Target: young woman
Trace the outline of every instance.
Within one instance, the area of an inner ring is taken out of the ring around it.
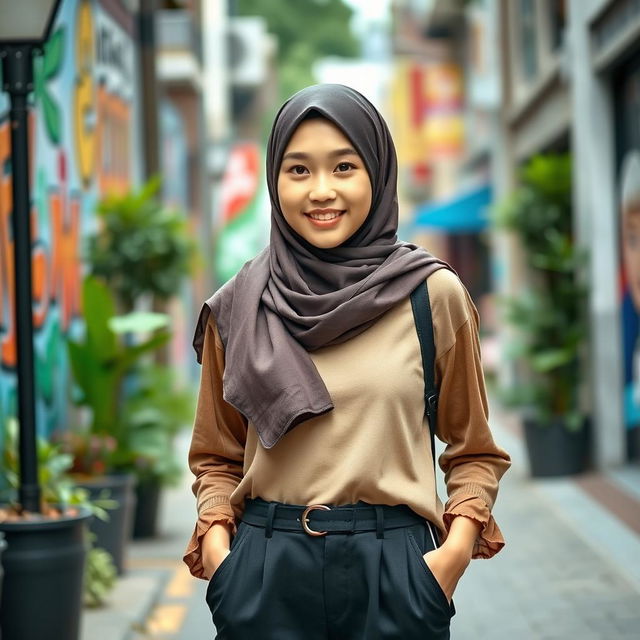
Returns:
[[[454,588],[472,557],[492,557],[505,544],[491,513],[501,477],[510,464],[508,455],[494,444],[487,422],[487,406],[480,362],[477,311],[451,267],[417,246],[397,241],[397,168],[394,145],[382,116],[364,96],[343,85],[316,85],[295,94],[277,113],[268,145],[267,178],[272,207],[271,244],[204,304],[193,342],[203,369],[189,462],[196,479],[193,488],[198,504],[198,521],[184,559],[194,576],[210,580],[207,599],[220,640],[408,640],[448,638]],[[437,497],[425,406],[421,355],[409,295],[426,280],[430,297],[436,346],[436,375],[440,396],[436,433],[448,445],[439,459],[450,497],[444,506]]]

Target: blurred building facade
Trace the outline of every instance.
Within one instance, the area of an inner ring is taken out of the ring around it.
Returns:
[[[568,151],[573,158],[573,233],[576,242],[586,250],[588,260],[584,277],[589,290],[587,362],[590,373],[584,395],[585,408],[593,418],[593,461],[599,469],[639,458],[640,398],[637,344],[639,297],[632,294],[640,276],[640,261],[623,261],[624,245],[635,242],[632,229],[626,239],[622,219],[622,167],[626,157],[640,153],[640,3],[633,0],[520,0],[516,2],[500,0],[497,16],[502,36],[499,40],[503,94],[501,114],[502,134],[496,138],[504,148],[495,150],[496,154],[506,153],[500,192],[515,186],[517,168],[538,152]],[[499,259],[506,261],[512,274],[503,288],[512,292],[519,286],[521,261],[516,248],[507,245]],[[636,187],[636,207],[640,211],[640,187]]]
[[[210,197],[212,205],[212,271],[214,288],[221,285],[234,275],[246,261],[254,257],[268,242],[270,209],[264,172],[265,124],[273,112],[276,96],[275,67],[276,41],[267,31],[265,19],[258,16],[238,16],[234,1],[216,0],[206,4],[208,12],[213,12],[208,21],[209,29],[207,66],[210,76],[222,70],[215,80],[209,79],[216,88],[207,96],[209,128],[208,144]]]
[[[640,3],[636,0],[484,0],[449,2],[438,0],[396,0],[395,19],[405,30],[396,28],[397,49],[411,47],[411,60],[434,60],[433,46],[444,48],[464,72],[464,150],[445,171],[447,178],[443,179],[428,143],[423,141],[413,162],[427,162],[430,185],[420,196],[427,202],[414,201],[413,231],[441,225],[446,239],[433,242],[431,232],[420,241],[453,262],[465,280],[466,265],[460,254],[489,262],[490,286],[496,294],[514,295],[526,284],[522,250],[508,234],[491,230],[483,235],[490,249],[488,258],[469,243],[456,252],[457,219],[462,216],[471,221],[479,214],[464,201],[470,187],[489,183],[490,191],[479,207],[501,199],[517,185],[519,168],[537,153],[569,152],[573,159],[573,235],[589,256],[584,275],[589,289],[589,339],[585,349],[590,373],[582,395],[593,424],[593,461],[598,468],[618,465],[640,456],[640,350],[638,313],[640,304],[640,224]],[[497,348],[489,354],[503,384],[509,384],[514,372],[502,355],[510,330],[497,322]],[[425,110],[423,106],[417,119],[424,132]],[[441,195],[449,196],[442,207]]]
[[[492,146],[495,134],[499,98],[497,70],[493,60],[495,53],[490,43],[492,24],[486,11],[473,11],[467,20],[463,3],[420,0],[396,0],[393,4],[393,24],[394,77],[392,128],[398,149],[400,187],[404,210],[414,212],[401,220],[401,233],[453,264],[467,286],[483,317],[486,363],[494,367],[494,339],[488,336],[494,332],[494,305],[492,292],[489,224],[485,213],[494,189]]]
[[[591,353],[593,410],[597,426],[597,454],[600,465],[616,464],[627,458],[640,459],[640,358],[638,320],[640,309],[640,262],[634,258],[638,250],[638,232],[635,226],[640,212],[640,3],[636,0],[571,0],[568,4],[568,20],[566,56],[571,85],[572,124],[571,133],[574,150],[574,187],[577,236],[590,255],[588,279],[590,286]]]

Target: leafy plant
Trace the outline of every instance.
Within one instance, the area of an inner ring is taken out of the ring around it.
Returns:
[[[134,454],[131,462],[133,470],[141,481],[159,480],[163,484],[173,484],[179,479],[181,472],[181,465],[177,458],[173,444],[174,435],[192,418],[194,406],[194,394],[177,388],[173,369],[164,366],[148,364],[138,369],[134,389],[125,400],[123,408],[123,421],[126,427],[127,448]]]
[[[69,472],[82,476],[97,476],[106,474],[114,465],[115,454],[118,444],[113,436],[101,434],[96,434],[86,431],[65,429],[52,432],[52,442],[60,445],[62,451],[72,456],[73,462]]]
[[[577,273],[586,256],[575,247],[572,236],[571,161],[568,155],[541,155],[533,158],[523,169],[520,186],[494,210],[494,218],[498,226],[513,231],[521,241],[525,254],[531,282],[530,289],[504,301],[506,321],[518,331],[510,347],[510,356],[523,363],[528,371],[527,381],[506,392],[503,397],[512,405],[525,407],[533,411],[540,423],[548,423],[553,417],[561,415],[570,429],[577,429],[582,423],[578,397],[581,375],[579,356],[587,331],[585,308],[587,290],[578,282]]]
[[[116,316],[115,303],[113,296],[105,284],[88,275],[83,282],[83,305],[86,330],[83,340],[68,339],[68,351],[75,384],[78,392],[76,403],[89,409],[91,418],[88,428],[74,430],[80,437],[89,438],[93,436],[111,437],[117,445],[108,458],[109,465],[116,468],[126,465],[133,453],[127,447],[128,437],[126,424],[122,418],[122,391],[125,376],[133,370],[143,356],[163,345],[170,339],[170,333],[163,328],[169,323],[165,314],[156,314],[135,312],[124,316]],[[157,330],[151,337],[136,344],[124,339],[122,335],[134,332],[147,332]],[[87,450],[91,451],[92,442],[86,441]]]
[[[73,463],[73,456],[64,452],[60,446],[38,436],[37,441],[38,477],[42,495],[42,512],[46,515],[63,515],[70,512],[76,513],[79,507],[87,508],[93,515],[103,520],[109,519],[107,510],[116,506],[114,502],[106,498],[96,501],[90,500],[88,492],[84,489],[76,486],[69,472]],[[6,483],[9,487],[2,496],[2,502],[6,502],[13,513],[18,514],[18,505],[17,494],[19,486],[18,423],[14,417],[6,420],[3,464],[0,468],[4,473]]]
[[[280,102],[305,86],[315,83],[312,71],[313,63],[317,60],[327,56],[356,57],[359,53],[359,42],[350,27],[353,10],[342,0],[298,0],[291,2],[284,0],[240,0],[237,4],[238,14],[242,16],[260,16],[265,19],[268,31],[277,38],[277,61]]]
[[[105,550],[101,548],[97,548],[93,546],[96,536],[93,534],[89,533],[89,540],[92,546],[88,552],[85,566],[84,581],[84,604],[88,607],[95,608],[104,605],[107,597],[115,585],[117,577],[117,570],[110,554]]]
[[[105,494],[98,499],[90,500],[88,490],[76,486],[71,475],[73,460],[73,455],[63,451],[61,446],[39,437],[37,441],[38,473],[42,496],[42,514],[52,517],[74,514],[80,509],[88,510],[94,516],[106,521],[109,517],[108,510],[116,508],[118,504]],[[87,546],[87,559],[85,565],[84,588],[84,600],[90,606],[99,606],[115,584],[116,569],[111,556],[103,549],[94,548],[94,535],[87,531],[85,542]],[[0,470],[4,471],[4,479],[9,488],[1,497],[0,501],[8,504],[9,508],[0,508],[0,520],[17,520],[30,514],[18,513],[17,493],[19,484],[18,423],[14,417],[6,420],[3,458]]]
[[[164,207],[156,198],[161,183],[158,176],[150,180],[139,190],[116,196],[108,196],[99,203],[98,212],[101,229],[89,239],[89,263],[92,275],[102,278],[114,293],[123,311],[132,311],[137,297],[148,294],[159,300],[167,300],[179,291],[181,283],[191,270],[196,252],[196,245],[189,231],[185,215],[181,212]]]
[[[109,463],[116,469],[135,472],[139,480],[158,480],[165,485],[179,478],[180,466],[173,449],[173,435],[191,416],[193,406],[186,393],[177,390],[169,370],[143,363],[143,356],[153,353],[160,363],[167,357],[162,348],[170,339],[167,315],[133,312],[136,300],[142,296],[150,297],[156,309],[179,291],[195,262],[196,246],[183,213],[164,207],[157,199],[161,179],[154,177],[139,190],[106,198],[99,203],[100,228],[90,240],[88,256],[92,278],[88,279],[85,290],[88,302],[84,305],[87,328],[87,339],[80,350],[78,343],[70,342],[69,349],[73,372],[81,392],[82,402],[91,409],[94,420],[87,436],[110,434],[118,443]],[[148,340],[139,341],[138,336],[155,332]],[[116,317],[116,307],[129,313]],[[85,451],[93,450],[89,441]]]

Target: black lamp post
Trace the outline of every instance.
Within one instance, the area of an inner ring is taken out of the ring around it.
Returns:
[[[20,479],[19,500],[22,510],[40,512],[40,493],[37,464],[32,299],[30,201],[28,146],[28,95],[33,89],[33,55],[42,52],[42,48],[48,37],[61,0],[0,0],[0,58],[2,62],[2,89],[10,94],[11,151],[13,203],[12,220],[14,244],[16,329],[17,333],[18,413],[20,426],[19,439]]]

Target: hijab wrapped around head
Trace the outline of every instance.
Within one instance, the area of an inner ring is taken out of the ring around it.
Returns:
[[[267,177],[271,206],[271,233],[269,246],[243,267],[238,274],[206,301],[199,318],[193,343],[201,363],[205,329],[209,313],[213,314],[225,348],[224,399],[244,415],[255,427],[264,448],[272,448],[284,434],[305,420],[333,410],[331,398],[308,352],[319,348],[344,342],[366,330],[384,313],[409,296],[412,290],[438,269],[451,267],[415,245],[398,241],[397,164],[394,145],[386,124],[376,108],[360,93],[344,85],[322,84],[303,89],[288,100],[277,114],[268,143],[267,158]],[[285,149],[298,125],[310,115],[324,117],[337,126],[352,143],[366,166],[372,186],[372,205],[367,219],[349,239],[336,248],[318,249],[290,228],[281,211],[277,191],[278,174]]]

